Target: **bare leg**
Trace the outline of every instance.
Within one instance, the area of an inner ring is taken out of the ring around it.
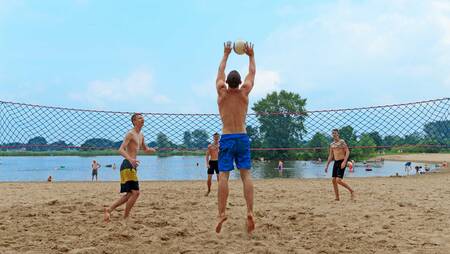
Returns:
[[[341,185],[349,191],[351,195],[351,198],[353,201],[354,197],[354,192],[353,190],[347,183],[343,182],[341,178],[337,178],[337,182],[340,186]]]
[[[333,177],[332,181],[335,194],[336,198],[334,199],[337,201],[341,200],[339,198],[339,191],[337,182],[337,178],[335,177]]]
[[[249,234],[255,229],[255,225],[253,213],[253,184],[250,170],[245,169],[241,169],[240,172],[241,177],[243,184],[244,196],[246,201],[247,207],[247,231]]]
[[[216,227],[216,233],[220,233],[222,225],[227,219],[226,215],[225,214],[226,207],[229,190],[228,186],[229,172],[220,172],[218,188],[218,213],[219,211],[218,223]]]
[[[123,196],[114,203],[108,208],[105,208],[104,213],[104,218],[105,222],[109,222],[110,220],[111,213],[118,207],[123,204],[127,202],[130,197],[130,193],[127,193],[127,194]]]
[[[208,189],[206,194],[204,195],[207,196],[208,196],[211,190],[212,179],[212,175],[210,174],[208,174],[207,185]]]
[[[138,190],[132,190],[132,191],[128,200],[126,203],[126,206],[124,216],[125,219],[129,217],[129,214],[136,201],[140,194]]]

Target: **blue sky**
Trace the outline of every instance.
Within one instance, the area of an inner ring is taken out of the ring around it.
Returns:
[[[88,0],[42,1],[0,0],[0,100],[69,107],[125,111],[155,112],[216,113],[215,75],[223,52],[223,42],[240,38],[254,42],[257,70],[255,88],[251,95],[252,104],[269,92],[283,89],[295,92],[308,99],[307,110],[343,108],[406,102],[445,97],[450,96],[450,1],[437,0],[307,1],[258,1],[254,0],[234,1],[100,1]],[[234,54],[230,58],[227,70],[238,69],[245,76],[248,58]]]

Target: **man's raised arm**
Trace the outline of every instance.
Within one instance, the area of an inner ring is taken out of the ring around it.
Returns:
[[[225,83],[225,71],[226,65],[228,58],[229,54],[231,53],[232,45],[230,41],[224,43],[224,53],[223,57],[219,66],[218,72],[216,80],[216,88],[218,93],[220,94],[221,91],[226,88]]]
[[[249,71],[246,77],[241,89],[242,89],[246,92],[247,96],[251,91],[254,85],[254,81],[256,72],[256,66],[254,56],[254,44],[246,42],[245,47],[245,52],[249,57]]]

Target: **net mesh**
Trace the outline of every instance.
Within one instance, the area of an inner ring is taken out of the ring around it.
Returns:
[[[328,139],[332,129],[351,129],[351,136],[345,137],[353,140],[350,145],[361,148],[370,147],[390,147],[395,145],[434,146],[449,147],[449,118],[450,98],[438,99],[411,103],[360,108],[298,112],[252,113],[247,115],[247,130],[252,140],[252,150],[301,150],[316,149],[323,146],[313,140],[320,134]],[[0,150],[22,149],[35,151],[79,149],[118,149],[126,132],[132,127],[130,119],[132,112],[121,112],[86,110],[43,106],[19,103],[0,101]],[[161,113],[143,113],[145,120],[143,131],[147,143],[162,150],[194,150],[205,149],[210,141],[213,133],[221,131],[221,122],[219,114],[183,114]],[[372,137],[375,142],[363,143],[364,135]]]

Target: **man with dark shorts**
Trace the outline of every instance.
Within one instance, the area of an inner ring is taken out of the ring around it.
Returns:
[[[340,139],[338,129],[333,129],[332,134],[333,138],[333,142],[330,144],[328,160],[325,169],[326,174],[330,163],[334,158],[333,170],[332,175],[332,181],[336,197],[335,200],[338,201],[340,200],[339,193],[338,184],[343,186],[350,192],[352,201],[354,198],[354,192],[351,187],[342,180],[344,176],[345,170],[350,153],[347,145],[343,139]]]
[[[240,175],[243,183],[245,200],[247,205],[247,215],[246,219],[247,227],[247,231],[249,234],[253,231],[255,227],[253,211],[253,183],[251,177],[250,141],[246,131],[245,123],[249,100],[248,96],[253,88],[256,70],[255,63],[253,45],[249,43],[245,43],[245,52],[249,57],[249,71],[241,87],[241,78],[239,72],[234,70],[230,72],[225,81],[225,70],[228,57],[231,52],[232,46],[231,42],[224,43],[224,54],[220,64],[216,81],[216,87],[218,94],[218,106],[223,126],[219,149],[219,177],[218,200],[218,208],[219,214],[216,229],[216,233],[220,233],[223,223],[227,220],[226,211],[226,207],[229,190],[228,185],[229,174],[234,168],[234,162],[240,171]]]
[[[136,158],[139,149],[143,150],[147,153],[154,153],[157,151],[153,148],[149,148],[144,140],[144,135],[140,132],[144,124],[144,119],[142,115],[138,113],[134,113],[131,118],[131,121],[134,127],[126,135],[122,144],[119,149],[120,154],[125,158],[122,163],[120,169],[120,176],[121,180],[120,187],[120,193],[126,193],[109,207],[104,209],[104,218],[105,222],[109,222],[111,217],[111,213],[119,206],[126,203],[126,206],[124,214],[124,219],[127,219],[131,210],[135,203],[139,195],[139,184],[137,176],[137,168],[140,162]]]
[[[206,164],[208,169],[207,172],[208,176],[207,183],[208,190],[205,196],[209,195],[211,189],[212,179],[213,174],[216,173],[217,177],[217,181],[219,181],[218,159],[219,143],[219,139],[220,135],[216,132],[213,136],[214,141],[213,144],[209,144],[208,147],[206,154]]]
[[[97,182],[98,180],[98,169],[102,166],[97,162],[95,161],[97,160],[93,160],[91,167],[92,167],[92,182],[94,179],[94,175],[96,179]]]

